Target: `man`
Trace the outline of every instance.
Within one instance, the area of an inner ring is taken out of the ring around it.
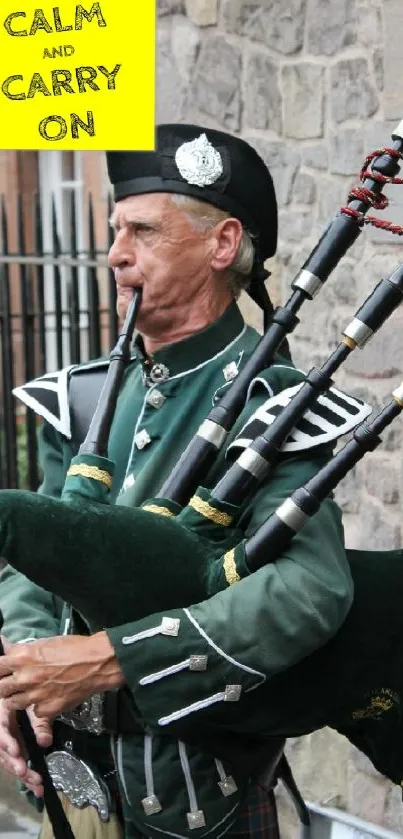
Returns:
[[[70,709],[99,692],[127,700],[137,722],[131,728],[123,711],[105,726],[111,733],[119,791],[112,790],[117,812],[116,827],[128,839],[142,835],[253,835],[259,833],[270,839],[278,835],[274,799],[260,791],[257,779],[279,750],[279,743],[234,735],[229,740],[218,731],[222,721],[242,708],[247,695],[257,697],[270,678],[324,644],[339,628],[351,604],[352,589],[338,509],[330,499],[280,560],[204,602],[84,637],[85,628],[76,616],[72,626],[68,608],[9,568],[4,572],[0,590],[0,605],[5,617],[6,655],[0,665],[0,761],[38,797],[43,793],[41,780],[25,763],[12,711],[30,706],[39,743],[48,748],[53,738],[58,750],[96,766],[101,783],[117,780],[106,750],[106,736],[76,731]],[[117,284],[119,314],[123,317],[135,287],[143,289],[135,354],[122,386],[109,443],[109,457],[116,462],[114,498],[119,505],[136,506],[155,495],[202,421],[250,355],[259,336],[244,323],[234,300],[243,286],[266,308],[262,263],[276,251],[277,211],[271,177],[263,162],[249,144],[221,132],[190,125],[159,126],[157,153],[108,153],[108,166],[116,204],[112,219],[116,237],[109,256]],[[315,473],[330,453],[321,446],[281,460],[268,481],[245,507],[241,522],[248,535],[293,491]],[[286,357],[279,354],[270,368],[259,376],[247,405],[229,438],[233,442],[247,419],[262,402],[303,379]],[[48,423],[42,431],[43,493],[59,495],[73,451],[71,442]],[[205,483],[211,487],[229,466],[223,452]],[[88,368],[71,374],[71,388],[81,376],[85,385]],[[87,810],[78,811],[77,826]]]

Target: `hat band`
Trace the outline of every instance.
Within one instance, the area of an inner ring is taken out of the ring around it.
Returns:
[[[208,187],[201,187],[179,180],[162,179],[159,175],[116,182],[114,186],[114,198],[115,202],[132,195],[162,192],[180,194],[200,199],[230,213],[239,219],[252,234],[258,235],[259,233],[252,218],[242,206],[233,198]]]

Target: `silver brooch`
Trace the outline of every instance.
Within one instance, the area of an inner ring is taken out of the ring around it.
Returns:
[[[202,187],[210,185],[216,182],[223,172],[222,158],[219,152],[210,142],[204,132],[200,137],[192,141],[184,143],[177,149],[175,156],[175,161],[181,175],[188,183]]]
[[[167,366],[157,361],[152,367],[150,371],[149,376],[150,380],[154,383],[158,383],[166,381],[170,377],[170,372]]]
[[[99,814],[101,821],[105,822],[109,820],[110,806],[110,800],[109,791],[104,780],[99,776],[83,761],[67,751],[62,750],[53,752],[45,758],[56,790],[61,790],[75,807],[82,808],[89,806],[95,807]]]
[[[69,725],[76,730],[85,730],[91,733],[98,735],[105,732],[103,724],[103,709],[104,693],[97,693],[88,698],[73,709],[60,714],[58,717],[62,722]]]

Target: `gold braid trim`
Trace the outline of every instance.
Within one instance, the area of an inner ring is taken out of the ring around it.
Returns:
[[[144,505],[141,509],[164,516],[173,518],[174,514],[169,508],[152,504],[148,505]]]
[[[223,565],[226,579],[229,585],[231,585],[241,580],[241,578],[238,573],[236,569],[235,556],[235,549],[232,549],[224,555]]]
[[[67,473],[67,477],[72,476],[80,476],[98,481],[105,484],[110,489],[111,489],[113,481],[112,477],[107,470],[103,470],[95,466],[90,466],[83,463],[81,464],[73,464],[69,469]]]
[[[229,526],[233,520],[233,516],[228,514],[229,513],[222,512],[216,509],[207,502],[204,501],[197,496],[193,496],[190,500],[188,506],[192,508],[209,520],[218,525],[225,526]]]

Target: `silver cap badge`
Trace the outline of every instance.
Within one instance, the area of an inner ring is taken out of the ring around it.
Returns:
[[[200,137],[192,141],[184,143],[177,149],[175,156],[175,161],[181,175],[188,183],[202,187],[210,185],[216,182],[223,172],[222,158],[219,152],[210,142],[204,132]]]

